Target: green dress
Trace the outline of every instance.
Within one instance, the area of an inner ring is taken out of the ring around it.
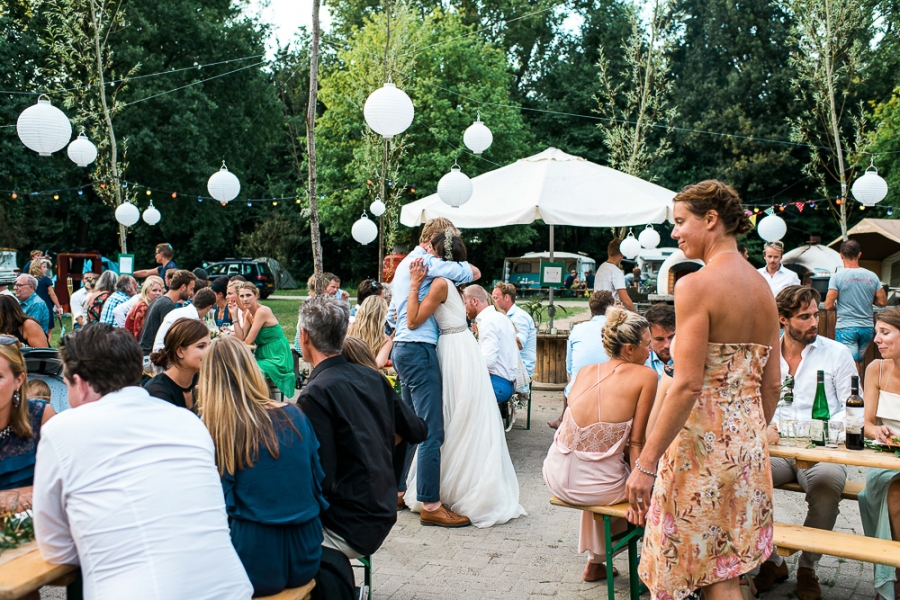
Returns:
[[[280,325],[276,325],[261,328],[255,340],[256,348],[255,355],[259,366],[265,376],[269,378],[284,395],[286,400],[293,397],[295,389],[295,377],[290,345]]]

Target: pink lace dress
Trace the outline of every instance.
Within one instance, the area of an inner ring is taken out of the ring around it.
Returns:
[[[597,387],[598,422],[582,427],[577,424],[571,414],[571,409],[567,408],[543,465],[543,474],[547,485],[553,495],[570,504],[598,506],[615,504],[626,500],[625,485],[631,470],[623,452],[631,433],[633,419],[618,423],[604,422],[600,416],[600,379],[583,393],[580,398]],[[605,560],[605,548],[602,522],[594,521],[592,513],[582,512],[578,549],[579,554],[588,551],[590,562],[601,562]],[[624,519],[612,519],[612,534],[626,530]]]

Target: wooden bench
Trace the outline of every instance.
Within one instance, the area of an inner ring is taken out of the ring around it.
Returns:
[[[3,551],[2,558],[4,562],[0,567],[0,600],[11,600],[20,598],[46,585],[67,586],[75,584],[78,574],[78,567],[71,565],[55,565],[47,562],[43,559],[34,542],[30,542],[17,549]]]
[[[628,550],[630,600],[638,600],[644,587],[637,573],[638,562],[637,543],[643,534],[643,528],[636,527],[629,523],[625,532],[612,536],[611,531],[611,518],[625,518],[629,507],[628,502],[607,506],[579,506],[569,504],[552,495],[549,502],[553,505],[594,513],[594,520],[603,522],[605,540],[608,600],[615,600],[615,595],[613,573],[613,556],[627,546]]]
[[[865,486],[865,482],[847,482],[841,494],[842,499],[856,501],[860,492],[864,490]],[[803,492],[803,491],[799,483],[795,481],[778,486],[776,486],[776,489],[798,492]]]
[[[900,542],[811,528],[793,524],[775,523],[774,528],[773,540],[779,555],[788,556],[800,551],[804,551],[864,562],[885,565],[900,569]]]
[[[258,597],[258,600],[308,600],[311,596],[311,592],[315,586],[315,580],[313,580],[301,587],[286,589],[279,593],[271,596],[263,597]]]

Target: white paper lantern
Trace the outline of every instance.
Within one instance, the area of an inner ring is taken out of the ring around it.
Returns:
[[[473,191],[473,185],[470,178],[461,172],[460,167],[455,163],[450,172],[442,177],[439,181],[437,191],[439,198],[445,203],[453,207],[458,207],[468,202],[472,195]]]
[[[491,132],[480,119],[479,113],[476,120],[464,133],[464,143],[474,154],[479,155],[489,148],[492,143],[493,137]]]
[[[364,108],[364,115],[366,122],[370,128],[387,139],[391,138],[404,132],[411,124],[414,117],[414,106],[408,95],[399,89],[392,83],[388,82],[382,87],[372,93],[366,101]]]
[[[118,206],[115,212],[116,220],[121,224],[127,227],[134,225],[140,219],[140,212],[138,208],[129,202],[125,202]]]
[[[625,258],[630,259],[637,257],[641,250],[641,245],[637,238],[635,238],[633,232],[629,232],[628,236],[620,243],[619,250]]]
[[[657,247],[661,240],[659,233],[651,225],[647,225],[647,227],[639,234],[638,239],[641,246],[646,249],[653,249]]]
[[[68,157],[80,167],[85,167],[94,161],[97,156],[97,148],[86,136],[83,131],[78,137],[69,144],[67,151]]]
[[[783,219],[775,215],[769,215],[760,221],[757,227],[760,237],[769,242],[779,241],[787,232],[787,225]]]
[[[852,185],[851,190],[854,198],[866,206],[873,206],[882,201],[888,193],[888,187],[886,182],[877,172],[877,168],[874,167],[874,160],[863,176],[857,179]]]
[[[386,209],[385,205],[378,196],[375,201],[370,205],[369,209],[372,214],[376,217],[381,217],[384,213]]]
[[[142,217],[144,221],[149,225],[153,226],[157,224],[161,219],[161,215],[159,211],[151,204],[143,213]]]
[[[378,234],[377,226],[367,216],[365,212],[364,212],[361,218],[354,223],[351,230],[352,237],[359,243],[363,245],[367,245],[377,238]]]
[[[39,153],[40,156],[48,156],[64,147],[68,144],[72,134],[71,124],[65,114],[59,109],[53,106],[46,95],[41,95],[36,104],[24,110],[18,118],[16,127],[19,138],[26,147]]]
[[[227,169],[224,160],[219,171],[215,173],[209,178],[207,188],[210,195],[218,201],[227,203],[237,197],[241,188],[240,183],[237,177]]]

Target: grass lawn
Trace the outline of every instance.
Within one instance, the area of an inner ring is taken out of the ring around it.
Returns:
[[[263,305],[267,306],[272,310],[282,327],[288,340],[293,344],[294,337],[296,333],[296,328],[300,301],[294,300],[267,300],[259,302]]]
[[[295,289],[283,289],[272,292],[272,295],[281,296],[307,296],[307,291],[305,287],[301,288]]]
[[[587,305],[575,307],[571,306],[564,307],[560,306],[555,306],[556,310],[555,317],[556,320],[570,318],[586,312],[588,309]],[[547,314],[547,310],[548,306],[542,306],[541,315],[541,323],[549,323],[549,318]]]

